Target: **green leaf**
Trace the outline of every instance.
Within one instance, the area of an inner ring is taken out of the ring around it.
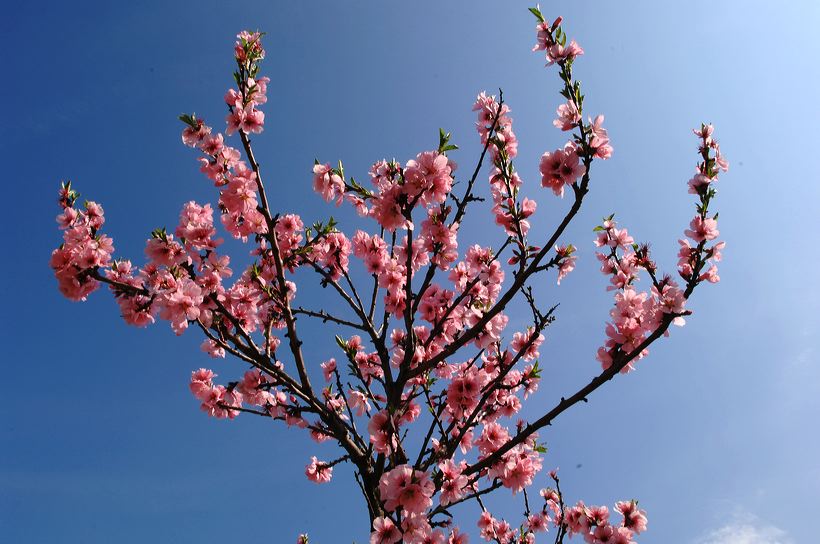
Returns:
[[[194,112],[194,114],[182,114],[178,116],[178,119],[185,123],[193,128],[197,128],[197,121],[196,117]]]
[[[532,7],[528,8],[529,13],[530,12],[537,18],[539,22],[545,22],[545,20],[538,6],[534,7]]]
[[[448,143],[451,137],[451,133],[446,132],[441,128],[439,130],[439,146],[438,150],[440,153],[444,153],[449,150],[458,149],[458,147]]]

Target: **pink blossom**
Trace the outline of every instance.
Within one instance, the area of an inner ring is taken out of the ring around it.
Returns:
[[[373,522],[373,531],[370,538],[370,544],[394,544],[402,540],[402,534],[390,518],[382,517],[378,517]]]
[[[422,224],[422,232],[421,237],[423,241],[425,250],[432,254],[430,260],[442,270],[447,270],[451,264],[458,258],[457,243],[458,223],[448,226],[442,221],[438,217],[435,209],[431,209],[428,213],[428,218]]]
[[[230,407],[239,407],[242,403],[242,397],[240,393],[234,390],[229,390],[221,385],[216,385],[211,387],[199,397],[202,401],[201,410],[205,412],[212,417],[219,419],[234,419],[241,412],[230,409]]]
[[[260,110],[256,109],[254,103],[249,103],[243,107],[234,107],[226,118],[227,125],[226,132],[229,136],[238,130],[240,130],[245,133],[261,133],[263,129],[265,114]]]
[[[717,283],[721,280],[718,274],[718,270],[716,265],[711,265],[707,271],[699,276],[699,280],[703,281],[703,280],[707,281],[711,283]]]
[[[370,410],[370,404],[366,395],[360,391],[352,389],[348,391],[348,399],[351,410],[358,416],[362,416]]]
[[[455,502],[465,496],[468,491],[468,485],[469,479],[463,473],[467,465],[464,461],[457,465],[452,460],[448,460],[438,465],[443,477],[440,496],[440,503],[444,506]]]
[[[461,418],[468,414],[477,406],[482,388],[488,379],[485,373],[473,368],[466,372],[453,378],[447,388],[447,394],[446,399],[448,411],[456,418]]]
[[[333,468],[324,463],[318,461],[316,457],[313,456],[310,463],[306,466],[305,473],[309,480],[313,481],[315,483],[326,483],[330,481],[332,477]]]
[[[540,356],[538,349],[544,340],[543,334],[535,334],[531,327],[528,327],[526,334],[518,332],[514,333],[511,345],[512,349],[517,353],[522,353],[522,359],[526,361],[531,361],[536,359]]]
[[[704,188],[708,187],[712,180],[707,176],[699,172],[698,172],[688,182],[690,194],[699,194]]]
[[[572,246],[555,246],[557,256],[561,258],[559,265],[557,284],[560,285],[561,281],[572,271],[574,270],[577,256],[573,255],[574,249]]]
[[[446,156],[435,151],[427,151],[417,155],[416,159],[408,161],[405,167],[404,174],[405,181],[404,190],[409,197],[418,197],[420,201],[424,205],[443,202],[452,185],[452,178],[451,174],[455,165]]]
[[[717,228],[717,220],[710,218],[704,218],[697,214],[690,223],[690,228],[685,231],[685,234],[695,241],[700,242],[712,240],[719,236],[719,232]]]
[[[492,466],[489,472],[490,477],[498,477],[504,486],[511,489],[514,494],[518,492],[532,484],[533,478],[542,469],[542,463],[539,454],[526,444],[522,444],[515,447],[505,454],[499,462]]]
[[[237,35],[237,40],[235,44],[235,57],[238,62],[243,64],[252,61],[259,61],[265,57],[265,52],[261,42],[261,33],[244,30]]]
[[[589,144],[591,148],[595,149],[595,154],[597,157],[605,160],[611,157],[613,150],[608,135],[607,130],[603,128],[604,115],[597,115],[594,120],[590,120],[590,127],[592,134]]]
[[[623,249],[628,249],[634,242],[633,237],[629,235],[627,229],[618,229],[613,226],[612,228],[607,230],[608,238],[607,245],[613,248],[617,247]]]
[[[541,50],[546,50],[549,45],[552,41],[550,24],[546,22],[540,22],[536,27],[537,40],[532,50],[533,52]]]
[[[400,200],[404,194],[400,185],[393,185],[382,191],[374,197],[371,214],[382,227],[391,232],[398,228],[407,228],[408,222],[402,211],[402,207]]]
[[[320,364],[322,370],[325,381],[331,382],[333,379],[334,373],[336,370],[336,361],[333,357],[327,361]]]
[[[203,139],[199,144],[200,150],[207,155],[217,156],[224,146],[224,140],[222,134],[218,134],[215,136],[209,136]]]
[[[469,536],[465,533],[461,533],[458,527],[454,527],[447,540],[447,544],[468,544],[469,540]]]
[[[568,45],[564,46],[554,42],[546,48],[547,67],[555,63],[573,59],[584,54],[583,49],[572,39]]]
[[[209,339],[204,341],[201,345],[201,350],[206,353],[215,358],[225,358],[225,352],[224,348],[220,346],[214,341]]]
[[[184,247],[170,235],[162,237],[157,237],[149,239],[146,244],[145,253],[147,257],[157,265],[171,267],[185,263],[190,263],[190,258],[185,251]]]
[[[374,414],[370,419],[368,426],[369,438],[374,450],[380,453],[389,453],[397,447],[398,443],[395,432],[396,426],[392,421],[386,412],[383,410]]]
[[[584,172],[584,167],[580,162],[576,147],[571,141],[561,149],[551,152],[547,152],[542,156],[539,168],[542,176],[541,183],[542,187],[549,188],[558,196],[563,196],[565,185],[572,185]]]
[[[558,106],[557,111],[558,118],[553,121],[553,125],[563,131],[568,131],[573,129],[581,119],[581,116],[574,102],[572,101],[567,101],[566,103]]]
[[[505,104],[500,105],[495,97],[482,92],[477,97],[472,109],[478,112],[478,120],[476,124],[476,128],[482,137],[482,143],[485,143],[494,119],[498,116],[498,126],[510,124],[510,120],[506,118],[510,108]]]
[[[349,260],[349,255],[351,252],[351,243],[343,233],[339,232],[334,232],[326,235],[318,242],[313,245],[312,250],[312,254],[317,264],[326,270],[331,280],[337,280],[348,270]]]
[[[202,207],[193,201],[189,201],[183,208],[180,214],[180,222],[175,232],[177,237],[186,241],[184,243],[197,250],[213,249],[219,245],[222,240],[214,240],[213,237],[216,232],[213,226],[213,211],[210,204],[206,204]]]
[[[713,247],[708,250],[708,254],[710,259],[718,262],[722,260],[722,252],[725,247],[726,243],[722,241],[717,243]]]
[[[364,262],[367,272],[373,274],[379,274],[384,270],[389,257],[386,243],[382,238],[377,235],[372,236],[361,230],[358,230],[352,240],[353,254]]]
[[[345,189],[345,184],[341,176],[332,169],[329,164],[316,164],[313,168],[314,177],[313,180],[313,189],[323,197],[327,203],[335,199],[337,207],[341,204]]]
[[[527,519],[527,527],[530,531],[535,532],[545,532],[549,529],[547,524],[549,520],[546,514],[539,512],[530,515]]]
[[[171,326],[178,336],[188,328],[188,321],[194,321],[199,318],[201,311],[200,306],[204,300],[201,288],[194,281],[183,277],[178,280],[174,288],[159,292],[157,299],[161,317],[171,322]]]
[[[204,400],[208,397],[208,393],[213,385],[212,380],[216,375],[209,369],[200,368],[199,370],[192,372],[190,384],[189,386],[191,391],[197,399]]]
[[[285,214],[279,218],[274,229],[281,254],[283,259],[288,259],[299,246],[303,239],[303,234],[304,226],[300,216],[293,214]]]
[[[393,511],[400,507],[405,511],[411,513],[422,513],[432,505],[432,497],[435,487],[427,472],[418,471],[405,464],[396,467],[384,474],[379,481],[379,493],[387,511]]]
[[[492,454],[505,443],[509,440],[510,435],[506,428],[496,422],[486,423],[478,440],[476,440],[476,445],[479,449],[480,453],[485,456]]]
[[[637,501],[634,500],[630,501],[620,501],[616,503],[615,508],[616,511],[624,516],[623,525],[624,527],[639,534],[647,529],[647,522],[646,513],[644,510],[638,509]]]
[[[187,125],[182,133],[182,140],[185,145],[192,147],[196,147],[204,138],[210,134],[212,128],[205,125],[203,119],[195,119],[195,125],[193,126]]]

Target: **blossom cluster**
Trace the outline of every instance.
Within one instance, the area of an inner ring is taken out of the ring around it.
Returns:
[[[611,520],[609,508],[605,506],[586,506],[582,500],[573,506],[566,505],[559,488],[542,488],[539,493],[543,501],[540,508],[530,509],[529,503],[522,523],[517,526],[511,525],[508,521],[494,517],[485,507],[477,523],[480,538],[486,541],[501,544],[531,544],[535,542],[537,534],[549,532],[551,525],[557,533],[553,541],[562,542],[564,536],[580,536],[589,544],[634,544],[634,537],[647,529],[646,512],[639,508],[636,500],[616,502],[614,510],[621,515],[617,521]],[[559,480],[556,471],[552,470],[549,475],[557,485]]]
[[[85,300],[87,296],[99,287],[99,283],[89,275],[89,271],[110,265],[114,248],[112,239],[98,231],[105,221],[102,207],[94,202],[86,202],[83,210],[74,207],[79,195],[73,190],[69,181],[61,186],[59,201],[63,211],[57,218],[58,225],[63,231],[63,244],[52,252],[50,265],[54,271],[60,292],[72,301]]]
[[[228,111],[224,135],[194,115],[183,115],[182,143],[199,151],[200,170],[217,187],[217,204],[184,203],[175,230],[155,229],[145,245],[146,263],[141,267],[113,256],[113,242],[102,232],[103,208],[91,201],[77,208],[77,195],[68,182],[60,191],[62,243],[50,260],[61,291],[72,300],[82,300],[104,282],[114,294],[125,322],[138,327],[166,319],[176,335],[196,327],[204,336],[201,349],[213,358],[234,357],[249,366],[240,379],[219,384],[212,369],[193,370],[188,388],[206,415],[231,420],[246,412],[305,430],[315,443],[336,442],[343,454],[329,461],[311,455],[304,472],[309,481],[326,485],[342,462],[352,464],[369,510],[371,543],[465,544],[468,536],[453,522],[449,507],[474,500],[481,508],[478,526],[482,539],[503,544],[530,544],[551,525],[559,535],[581,535],[589,544],[628,543],[646,528],[646,517],[634,501],[615,505],[623,520],[611,523],[607,507],[565,506],[559,490],[542,490],[543,508],[531,512],[526,493],[543,472],[545,450],[538,433],[555,415],[548,414],[533,423],[517,420],[525,400],[538,389],[543,369],[539,362],[556,307],[543,312],[531,287],[540,272],[555,269],[559,285],[576,266],[577,248],[560,240],[589,189],[590,164],[613,156],[603,116],[584,118],[583,94],[572,74],[573,63],[584,51],[564,34],[560,18],[549,24],[537,9],[537,51],[543,51],[548,65],[557,65],[563,86],[554,127],[571,134],[562,146],[540,158],[540,186],[555,196],[572,195],[574,203],[551,237],[533,231],[531,220],[538,207],[514,165],[519,150],[510,109],[502,97],[479,93],[473,107],[481,153],[477,167],[458,197],[450,135],[440,130],[439,144],[406,161],[378,160],[369,169],[370,186],[361,185],[339,165],[316,161],[312,168],[312,189],[327,203],[351,205],[363,226],[344,233],[334,219],[309,223],[296,214],[271,209],[249,135],[263,132],[269,80],[258,72],[265,55],[260,32],[240,32],[234,47],[236,85],[224,95]],[[640,245],[609,216],[596,230],[601,268],[616,295],[605,342],[596,355],[606,371],[630,371],[652,341],[688,314],[684,303],[698,282],[715,282],[723,243],[717,241],[717,217],[708,212],[718,171],[728,167],[708,125],[697,132],[702,160],[689,188],[699,199],[698,212],[681,242],[678,269],[683,285],[658,274],[647,245]],[[488,184],[484,187],[501,241],[498,246],[459,243],[462,219],[471,204],[483,200],[475,183],[486,156],[489,164]],[[336,335],[337,356],[313,363],[312,346],[300,340],[296,322],[305,317],[353,332]],[[479,498],[500,487],[525,500],[526,516],[518,526],[492,516]],[[339,296],[343,309],[328,305],[315,308],[298,305],[296,276],[314,276],[320,285]],[[252,264],[234,276],[229,256],[220,252],[219,223],[226,233],[249,244]],[[532,322],[521,324],[509,316],[508,306],[516,296],[532,311]],[[559,414],[586,394],[562,398],[552,413]],[[636,285],[641,269],[651,278],[649,291],[640,291]],[[422,444],[416,456],[410,453],[411,435]],[[242,145],[231,148],[227,138],[236,135]]]
[[[660,276],[647,244],[638,245],[625,228],[619,228],[611,215],[596,228],[595,245],[603,250],[597,253],[602,273],[609,277],[610,284],[606,289],[615,291],[615,303],[610,313],[611,320],[606,327],[607,341],[598,349],[597,358],[605,369],[610,368],[615,360],[626,354],[634,354],[630,361],[619,370],[626,373],[634,369],[633,363],[647,355],[646,341],[666,321],[680,326],[685,323],[683,316],[691,314],[685,307],[687,298],[696,285],[704,281],[716,284],[719,280],[715,262],[720,261],[725,242],[718,242],[717,215],[709,217],[708,206],[717,193],[712,185],[717,179],[718,172],[728,170],[728,161],[721,155],[718,143],[712,138],[713,129],[712,125],[705,125],[694,131],[701,141],[699,147],[702,160],[697,167],[695,176],[689,181],[689,192],[698,196],[697,213],[684,233],[687,238],[680,239],[678,274],[685,283],[682,288],[671,276]],[[641,271],[645,271],[651,280],[649,291],[641,291],[636,285]]]

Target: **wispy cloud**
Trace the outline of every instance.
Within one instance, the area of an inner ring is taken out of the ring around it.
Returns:
[[[784,530],[770,524],[766,523],[752,515],[745,514],[737,517],[727,524],[706,534],[693,542],[693,544],[794,544],[794,542]]]

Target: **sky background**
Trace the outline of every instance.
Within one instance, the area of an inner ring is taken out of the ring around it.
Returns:
[[[312,159],[345,162],[346,171],[363,180],[372,161],[395,157],[402,162],[436,145],[439,126],[453,133],[460,176],[472,169],[480,149],[470,108],[477,92],[503,87],[520,141],[517,167],[539,205],[532,232],[548,232],[570,203],[537,188],[538,157],[565,141],[551,123],[559,98],[557,73],[532,52],[534,20],[522,2],[240,2],[135,2],[9,2],[0,23],[3,123],[0,151],[6,157],[3,265],[0,269],[3,396],[0,417],[0,534],[13,543],[291,542],[304,530],[319,544],[367,540],[366,512],[350,473],[339,466],[332,482],[319,488],[302,475],[311,454],[330,459],[334,451],[278,424],[244,416],[231,423],[208,419],[186,388],[191,369],[211,365],[227,382],[243,370],[231,360],[213,362],[197,349],[201,340],[193,330],[177,339],[165,321],[145,330],[125,326],[110,295],[102,289],[83,304],[62,299],[47,263],[60,238],[55,222],[58,181],[70,178],[84,197],[102,203],[118,254],[142,263],[145,237],[158,226],[174,227],[184,201],[215,202],[216,194],[180,141],[179,113],[194,111],[219,128],[224,115],[223,94],[231,84],[233,38],[243,27],[267,31],[264,73],[271,77],[265,132],[254,141],[274,208],[317,220],[333,213],[349,226],[358,224],[348,210],[329,210],[311,190]],[[547,277],[536,288],[544,304],[562,303],[541,355],[546,377],[522,415],[533,419],[599,372],[594,356],[612,300],[595,262],[591,228],[611,212],[641,241],[650,241],[661,268],[673,272],[679,237],[694,212],[686,186],[697,158],[692,127],[711,121],[732,169],[718,181],[721,238],[728,242],[718,284],[696,291],[688,325],[654,346],[637,371],[607,385],[540,434],[550,448],[544,466],[560,467],[566,499],[600,505],[635,497],[649,513],[649,529],[639,543],[781,544],[816,542],[816,504],[820,496],[820,382],[818,258],[818,123],[820,3],[806,2],[543,2],[546,17],[565,16],[565,30],[587,51],[574,68],[585,89],[587,113],[604,113],[615,152],[610,162],[597,163],[585,207],[563,240],[579,247],[579,267],[559,288]],[[460,238],[490,244],[501,238],[486,208],[476,207]],[[332,329],[306,328],[313,367],[333,354]],[[522,507],[504,490],[491,501],[493,510],[510,517]],[[321,305],[327,298],[303,282],[299,296]],[[476,506],[461,509],[462,526],[475,531]],[[510,324],[523,326],[527,314],[519,307]]]

